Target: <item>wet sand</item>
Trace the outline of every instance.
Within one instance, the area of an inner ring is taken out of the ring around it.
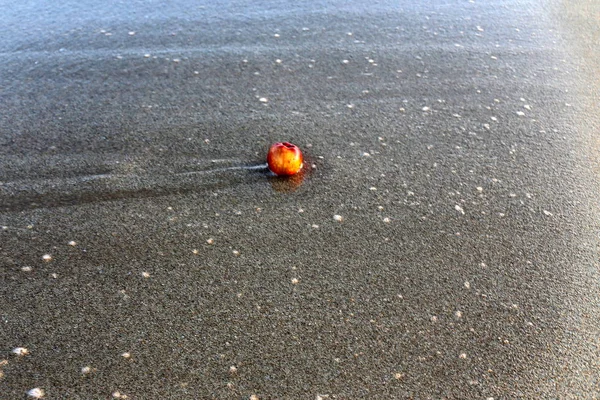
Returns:
[[[598,124],[593,52],[588,53],[594,14],[584,7],[509,0],[496,2],[440,1],[430,5],[385,1],[368,4],[357,2],[234,2],[222,5],[182,2],[177,6],[149,2],[132,4],[67,3],[49,6],[34,2],[2,6],[0,58],[0,399],[42,398],[55,399],[414,399],[598,398],[599,341],[597,155],[594,131]],[[307,159],[303,176],[292,180],[273,177],[262,167],[270,143],[285,140],[301,146]]]

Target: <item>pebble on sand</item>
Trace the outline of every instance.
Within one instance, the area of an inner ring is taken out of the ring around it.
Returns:
[[[33,388],[27,392],[28,396],[38,399],[43,398],[45,395],[45,393],[43,389],[39,388]]]
[[[23,347],[17,347],[12,350],[12,353],[16,354],[18,356],[24,356],[29,354],[29,350],[27,348]]]

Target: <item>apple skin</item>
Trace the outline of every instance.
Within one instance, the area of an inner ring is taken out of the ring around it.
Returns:
[[[275,174],[279,176],[289,176],[294,175],[302,169],[303,163],[303,155],[298,146],[287,142],[279,142],[272,145],[269,150],[267,157],[268,168]]]

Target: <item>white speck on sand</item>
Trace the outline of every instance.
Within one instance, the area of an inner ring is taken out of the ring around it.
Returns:
[[[240,254],[241,253],[237,250],[233,250],[232,252],[234,256],[239,256]]]
[[[319,227],[320,226],[316,224],[312,224],[311,227],[314,229],[318,229]]]
[[[295,285],[299,283],[299,279],[297,278],[292,278],[291,281],[291,283]]]
[[[42,398],[45,396],[45,393],[43,389],[39,388],[33,388],[27,392],[28,396],[32,397],[37,399]]]
[[[547,210],[543,210],[543,213],[547,216],[553,216],[553,212],[552,214],[551,212]]]
[[[433,323],[437,322],[438,319],[437,316],[431,316],[431,319],[430,317],[431,322],[435,322]]]
[[[460,359],[466,359],[467,357],[466,353],[461,353],[459,356]]]
[[[341,222],[343,221],[343,217],[341,215],[337,215],[337,214],[333,216],[333,219],[336,221]]]
[[[343,60],[342,61],[343,64],[348,64],[349,62],[349,60],[345,59]]]
[[[394,378],[398,380],[402,379],[404,377],[404,373],[399,372],[395,372],[397,373],[394,373]]]
[[[483,192],[483,188],[482,187],[478,187],[475,189],[479,192]]]
[[[193,248],[192,253],[195,255],[199,254],[199,250],[198,249],[194,249]]]
[[[369,190],[374,191],[378,190],[377,189],[376,187],[370,187]]]
[[[214,244],[214,239],[210,238],[206,240],[207,244],[211,245]]]
[[[385,223],[389,223],[391,222],[390,218],[386,217],[384,219],[383,217],[383,222]]]
[[[524,116],[525,114],[525,113],[521,111],[517,111],[516,114],[519,116]]]
[[[430,110],[430,107],[426,106],[422,108],[422,111],[426,111],[425,112]]]
[[[455,210],[459,212],[464,215],[465,213],[464,209],[459,205],[455,205]]]
[[[112,397],[114,398],[121,399],[127,399],[128,397],[127,395],[123,394],[118,391],[116,391],[112,393]]]
[[[150,278],[150,276],[151,276],[149,272],[143,271],[142,273],[142,277],[145,278]]]
[[[45,254],[42,256],[42,260],[46,262],[50,262],[52,260],[52,256],[49,254]]]
[[[232,375],[233,374],[237,373],[237,369],[238,370],[236,366],[230,366],[229,371]]]
[[[32,271],[32,267],[30,266],[24,266],[20,269],[24,272],[30,272]]]
[[[85,375],[90,374],[92,372],[92,368],[90,366],[86,366],[81,368],[81,373]]]
[[[267,103],[268,102],[268,98],[264,97],[259,98],[259,101],[263,103]]]
[[[467,289],[470,289],[471,287],[470,283],[469,281],[465,281],[464,283],[464,287]]]
[[[74,241],[69,241],[68,244],[70,246],[75,246],[78,244]]]
[[[253,394],[253,396],[252,394],[249,398],[249,400],[259,400],[259,397],[258,396]]]
[[[462,312],[460,311],[456,311],[455,313],[455,317],[458,318],[462,318]]]
[[[122,357],[126,359],[130,359],[131,358],[131,354],[129,352],[125,352],[121,354]]]
[[[18,356],[24,356],[29,354],[29,350],[27,348],[23,347],[17,347],[13,349],[12,348],[12,353],[16,354]]]

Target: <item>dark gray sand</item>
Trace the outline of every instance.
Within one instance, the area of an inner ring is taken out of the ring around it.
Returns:
[[[286,2],[131,2],[0,2],[0,399],[97,399],[586,399],[599,398],[600,348],[598,242],[598,6],[587,0],[564,6],[557,1],[382,1]],[[261,167],[270,143],[285,140],[297,143],[307,157],[305,176],[290,180],[271,177]]]

